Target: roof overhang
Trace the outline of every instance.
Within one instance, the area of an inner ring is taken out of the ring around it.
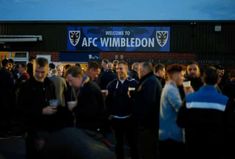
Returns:
[[[11,43],[26,42],[38,42],[43,40],[42,37],[42,35],[0,35],[0,43],[4,44],[5,43]]]

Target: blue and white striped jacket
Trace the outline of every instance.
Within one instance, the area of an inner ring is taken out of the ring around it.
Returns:
[[[203,153],[219,155],[224,144],[225,128],[225,114],[226,116],[225,110],[227,110],[228,102],[228,97],[225,96],[219,93],[215,87],[207,85],[200,88],[197,92],[190,94],[186,96],[186,100],[184,106],[180,108],[180,110],[178,114],[178,118],[177,122],[180,127],[185,129],[185,137],[189,153],[190,154],[205,154]]]
[[[219,93],[214,86],[211,86],[207,85],[202,87],[197,92],[190,94],[187,96],[186,97],[186,108],[189,109],[205,109],[216,110],[224,112],[229,98]]]

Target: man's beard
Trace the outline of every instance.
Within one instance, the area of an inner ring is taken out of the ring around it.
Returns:
[[[40,82],[44,82],[45,78],[42,78],[40,79],[35,76],[35,80]]]
[[[123,74],[124,75],[120,75],[119,78],[120,80],[124,80],[128,77],[127,76]]]

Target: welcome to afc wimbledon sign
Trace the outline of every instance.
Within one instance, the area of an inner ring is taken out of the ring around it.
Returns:
[[[86,51],[84,50],[91,51],[159,51],[170,52],[170,27],[97,27],[93,27],[68,26],[67,29],[67,50],[70,51]]]

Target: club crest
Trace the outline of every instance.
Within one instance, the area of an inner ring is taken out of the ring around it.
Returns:
[[[69,31],[69,38],[71,45],[76,46],[78,45],[80,38],[81,32],[76,30],[71,30],[73,31]]]
[[[156,35],[157,43],[158,43],[160,47],[164,47],[167,43],[168,39],[168,31],[156,31]]]

